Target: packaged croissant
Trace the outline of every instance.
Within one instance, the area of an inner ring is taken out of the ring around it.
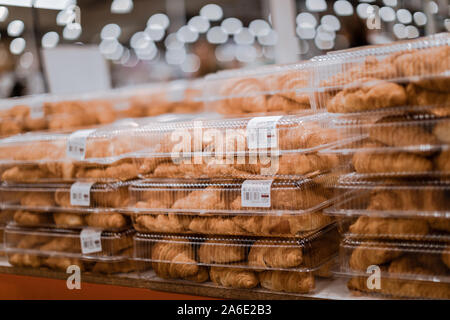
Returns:
[[[350,196],[324,210],[329,214],[345,219],[339,219],[342,231],[346,236],[362,239],[383,239],[387,240],[398,239],[437,239],[450,236],[450,220],[448,216],[448,211],[450,207],[450,182],[444,178],[440,179],[420,179],[414,178],[392,179],[369,179],[361,178],[357,173],[341,176],[337,185],[337,189]]]
[[[4,247],[10,261],[16,259],[20,260],[25,259],[24,256],[29,256],[38,257],[34,261],[40,260],[40,257],[49,256],[58,256],[79,259],[89,259],[98,260],[115,258],[120,259],[132,257],[132,251],[127,249],[133,248],[133,240],[134,230],[130,229],[118,232],[103,231],[97,228],[84,228],[80,230],[59,229],[51,228],[35,228],[21,227],[14,223],[10,223],[5,227]],[[20,264],[19,260],[16,264]]]
[[[441,116],[450,114],[450,109],[448,104],[450,100],[450,51],[449,42],[450,32],[417,39],[384,45],[366,47],[340,52],[331,53],[324,56],[313,58],[315,63],[313,83],[317,90],[313,100],[315,109],[323,109],[335,113],[348,113],[399,107],[406,107],[414,110],[423,107],[430,107],[431,112]]]
[[[387,114],[380,112],[365,116],[360,114],[335,120],[332,126],[343,135],[353,138],[331,148],[323,150],[323,152],[339,155],[344,154],[351,156],[351,161],[355,171],[368,177],[381,176],[436,176],[448,175],[450,168],[449,156],[450,142],[449,136],[450,122],[450,117],[440,117],[426,112],[403,114]]]
[[[337,200],[333,186],[336,178],[333,174],[300,180],[180,180],[168,179],[135,181],[130,187],[131,202],[127,210],[132,216],[134,227],[141,232],[151,232],[201,234],[237,235],[250,236],[292,236],[320,229],[332,223],[334,218],[323,213],[324,209]]]
[[[142,262],[146,262],[148,267],[153,269],[156,275],[164,279],[182,279],[197,282],[205,282],[209,279],[217,285],[235,288],[254,288],[259,285],[271,290],[293,292],[311,292],[314,288],[314,274],[333,259],[336,255],[339,244],[339,236],[335,224],[316,232],[311,232],[300,237],[276,238],[266,238],[203,236],[190,236],[159,234],[146,234],[138,233],[135,237],[135,260]],[[290,279],[298,278],[298,283],[280,283],[280,279]]]
[[[267,66],[251,69],[222,71],[205,77],[205,87],[202,99],[205,104],[205,108],[209,110],[216,111],[223,114],[235,116],[249,114],[263,114],[271,113],[288,114],[297,113],[311,108],[310,101],[311,90],[310,82],[312,71],[312,66],[309,62],[306,61],[290,65],[278,65],[267,67]]]
[[[387,241],[344,239],[341,245],[340,254],[340,274],[350,277],[348,288],[353,291],[369,294],[379,294],[393,297],[414,298],[450,299],[450,243],[448,238],[430,241]]]
[[[291,178],[307,176],[311,174],[327,172],[343,166],[348,163],[348,157],[342,155],[319,153],[320,150],[339,144],[341,139],[337,131],[329,127],[331,114],[307,112],[301,115],[289,116],[269,116],[249,118],[195,120],[163,123],[138,128],[134,149],[141,150],[134,154],[139,177],[144,179],[149,178],[219,178],[280,177]]]

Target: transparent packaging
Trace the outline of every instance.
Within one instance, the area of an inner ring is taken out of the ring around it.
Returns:
[[[385,176],[433,175],[438,176],[447,175],[450,171],[450,117],[440,117],[427,113],[420,113],[398,114],[387,115],[382,113],[374,113],[370,115],[357,114],[354,117],[335,119],[331,125],[335,130],[339,131],[341,136],[353,137],[340,144],[323,150],[327,154],[347,155],[352,157],[351,161],[356,172],[364,174],[368,177]]]
[[[349,290],[367,293],[388,295],[396,297],[417,298],[450,299],[450,240],[434,241],[364,241],[345,238],[342,243],[340,250],[340,274],[352,277],[348,283]],[[379,283],[375,283],[371,276],[375,271],[379,277]]]
[[[119,232],[109,232],[91,228],[80,230],[57,229],[43,228],[26,228],[17,226],[15,223],[9,223],[5,229],[5,250],[9,257],[10,263],[14,265],[20,265],[23,257],[27,255],[34,256],[62,257],[87,260],[102,260],[109,261],[113,258],[119,260],[132,258],[132,250],[125,250],[133,247],[133,240],[134,230],[130,229]],[[85,230],[93,231],[96,235],[85,235]],[[13,256],[18,256],[17,260],[14,260]]]
[[[139,234],[135,235],[135,259],[139,262],[143,262],[153,269],[158,276],[164,279],[181,279],[199,282],[205,282],[211,279],[216,285],[237,288],[254,288],[258,286],[275,291],[300,292],[310,292],[314,290],[314,274],[336,255],[339,243],[339,235],[334,225],[320,231],[297,238],[254,238],[232,237],[190,237],[174,235]]]
[[[134,227],[141,232],[184,233],[259,236],[292,236],[319,229],[331,223],[333,218],[323,213],[323,209],[336,201],[336,195],[333,186],[337,178],[335,174],[314,177],[313,179],[293,180],[189,180],[157,180],[137,181],[130,186],[130,205],[127,210],[132,215]]]
[[[450,109],[448,105],[450,99],[450,51],[449,40],[449,32],[412,40],[379,46],[364,47],[313,58],[315,65],[313,87],[317,89],[313,105],[315,109],[325,109],[330,112],[343,113],[358,112],[377,109],[386,109],[407,106],[411,108],[426,106],[435,106],[441,115],[450,115]]]
[[[205,103],[206,109],[229,115],[235,115],[265,113],[294,113],[311,108],[310,101],[311,90],[310,89],[310,80],[313,69],[311,63],[307,61],[290,65],[278,65],[267,67],[267,66],[251,69],[224,71],[209,75],[205,77],[205,87],[202,99]]]
[[[139,178],[228,178],[271,177],[275,176],[288,178],[301,177],[313,173],[329,171],[348,162],[348,157],[317,152],[322,149],[339,143],[336,131],[327,127],[332,116],[323,113],[315,114],[308,113],[301,116],[274,116],[247,118],[178,122],[142,127],[137,130],[136,144],[141,151],[134,153]]]
[[[348,236],[360,238],[409,239],[450,239],[450,181],[443,179],[438,180],[432,179],[419,179],[415,178],[405,179],[375,179],[369,180],[362,178],[357,174],[350,174],[340,177],[336,188],[347,195],[343,200],[326,209],[325,213],[335,216],[350,218],[345,220],[340,220],[342,231]]]

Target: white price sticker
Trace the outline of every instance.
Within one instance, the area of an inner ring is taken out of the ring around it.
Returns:
[[[258,207],[271,208],[271,196],[270,198],[271,191],[271,187],[273,180],[247,180],[243,182],[241,189],[241,207]]]
[[[248,122],[246,131],[248,148],[251,149],[257,149],[278,148],[278,138],[276,125],[279,120],[282,116],[268,116],[266,117],[257,117],[253,118]]]
[[[82,160],[85,158],[86,150],[86,142],[87,138],[91,133],[95,131],[95,129],[88,129],[86,130],[79,130],[71,134],[67,140],[66,153],[68,157],[78,160]]]
[[[92,182],[76,182],[71,186],[70,193],[70,202],[72,206],[90,206],[90,192],[91,188],[94,183]]]
[[[86,228],[81,231],[80,236],[82,254],[89,254],[102,251],[101,240],[101,230],[94,229],[90,228]]]

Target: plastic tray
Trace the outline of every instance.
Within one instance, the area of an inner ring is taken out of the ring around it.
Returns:
[[[114,258],[120,261],[126,258],[131,258],[130,254],[130,250],[125,251],[133,246],[133,240],[134,230],[131,229],[119,232],[110,232],[92,228],[84,229],[80,231],[61,229],[39,228],[28,228],[20,227],[13,223],[9,223],[5,229],[5,250],[11,260],[11,255],[16,254],[20,255],[54,256],[87,260],[103,260],[110,261]],[[95,234],[85,233],[86,230]]]
[[[347,158],[331,154],[318,154],[318,150],[338,144],[336,131],[329,129],[330,115],[321,113],[317,114],[308,113],[301,116],[276,116],[169,123],[139,128],[135,139],[141,151],[134,154],[140,178],[247,178],[253,176],[283,176],[287,178],[303,176],[317,171],[322,172],[341,166],[347,162]]]
[[[307,61],[290,65],[279,65],[268,67],[268,66],[251,69],[224,71],[209,75],[205,78],[206,86],[202,99],[205,101],[205,108],[229,115],[256,113],[278,112],[285,113],[295,113],[306,109],[310,109],[310,80],[313,69],[311,63]]]
[[[137,181],[130,186],[130,195],[132,199],[127,211],[132,213],[135,228],[142,232],[187,233],[262,236],[281,236],[294,235],[319,229],[331,223],[334,219],[322,213],[323,209],[336,201],[336,195],[332,187],[337,177],[333,175],[322,175],[313,179],[295,180],[189,180],[157,180]]]
[[[340,274],[353,277],[348,283],[349,289],[365,292],[378,293],[401,297],[424,298],[439,298],[450,299],[450,244],[449,240],[428,242],[406,241],[362,241],[351,239],[343,239],[340,250]],[[380,279],[380,289],[372,286],[377,283],[370,279],[368,284],[367,278],[379,271]]]
[[[217,285],[236,288],[254,288],[259,284],[265,288],[277,291],[300,292],[311,292],[314,288],[314,274],[320,270],[335,256],[338,245],[338,233],[334,225],[316,233],[312,233],[302,238],[269,238],[211,237],[191,237],[148,234],[136,234],[135,239],[135,260],[146,264],[148,268],[152,268],[158,276],[164,279],[181,279],[199,282],[205,282],[210,278]]]
[[[363,238],[418,238],[423,239],[428,238],[432,239],[445,237],[450,239],[450,182],[444,179],[439,180],[429,179],[416,179],[418,178],[388,180],[384,179],[375,179],[369,180],[362,178],[357,174],[350,174],[340,177],[337,187],[342,193],[347,195],[345,199],[326,209],[325,213],[341,217],[347,217],[351,219],[342,220],[342,230],[346,235]]]
[[[418,114],[381,116],[377,114],[335,120],[331,126],[341,132],[341,136],[353,137],[336,146],[322,150],[327,154],[348,155],[352,157],[352,161],[355,171],[368,177],[384,176],[436,175],[435,176],[447,175],[450,171],[449,159],[450,155],[450,117],[437,117],[431,114]]]
[[[120,182],[103,184],[99,183],[77,182],[72,184],[12,184],[4,183],[0,185],[0,205],[2,209],[24,210],[57,211],[78,212],[103,212],[112,209],[127,207],[129,202],[129,195],[128,188],[131,182]]]
[[[317,90],[314,100],[313,107],[317,109],[326,109],[330,112],[347,113],[378,109],[409,106],[409,107],[433,105],[447,107],[439,110],[447,115],[450,113],[448,106],[450,99],[450,50],[449,43],[450,33],[443,33],[427,37],[380,46],[366,47],[313,58],[315,65],[313,85]]]

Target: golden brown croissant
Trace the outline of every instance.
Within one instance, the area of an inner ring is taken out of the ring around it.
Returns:
[[[133,260],[125,259],[124,260],[105,262],[102,261],[96,262],[91,271],[95,273],[111,274],[114,273],[127,273],[135,270],[136,266]],[[133,248],[128,248],[119,254],[125,257],[131,257],[133,254]]]
[[[230,240],[210,239],[202,243],[198,251],[198,260],[203,263],[210,264],[226,264],[245,260],[245,245],[243,244],[241,245],[235,241]]]
[[[422,88],[414,84],[410,83],[406,88],[406,90],[408,97],[408,101],[409,105],[416,106],[426,106],[424,107],[433,106],[438,106],[438,108],[434,108],[430,109],[432,113],[438,116],[447,116],[449,111],[448,102],[450,99],[450,93],[446,92],[436,91]]]
[[[438,140],[444,143],[450,144],[450,120],[445,120],[438,122],[435,126],[433,130],[433,134],[437,137]]]
[[[21,199],[21,204],[22,206],[31,207],[47,207],[54,206],[55,204],[53,197],[54,199],[54,194],[51,192],[27,192],[29,193],[25,193]]]
[[[75,213],[57,212],[59,213],[53,213],[53,218],[56,225],[56,226],[61,227],[81,227],[86,225],[85,219],[84,215]]]
[[[236,288],[241,288],[248,289],[253,288],[257,286],[259,282],[257,275],[253,271],[245,269],[240,268],[222,267],[211,267],[209,274],[212,281],[218,285],[227,287]]]
[[[50,178],[54,178],[54,176],[47,172],[43,170],[33,167],[22,167],[16,166],[6,170],[2,173],[2,177],[1,177],[3,181],[22,182],[27,182],[29,183],[34,182],[38,182],[42,179]]]
[[[138,176],[137,167],[132,163],[123,162],[118,164],[97,168],[99,167],[82,167],[77,170],[75,176],[77,178],[82,178],[89,179],[87,178],[98,179],[110,179],[121,180],[123,181],[132,179]]]
[[[172,207],[174,209],[227,209],[227,204],[223,192],[215,187],[206,187],[208,188],[193,191],[187,196],[176,201]]]
[[[435,160],[436,169],[439,171],[446,172],[450,172],[450,151],[442,151],[435,159]]]
[[[442,255],[442,260],[447,267],[448,268],[450,269],[450,245],[443,250]]]
[[[36,213],[25,211],[16,211],[14,214],[14,220],[17,224],[25,226],[44,226],[50,224],[51,224],[52,220],[50,216],[46,213]]]
[[[243,78],[245,79],[231,80],[227,81],[221,89],[220,92],[222,96],[231,97],[224,100],[220,111],[228,114],[251,113],[266,112],[266,98],[265,93],[266,89],[263,82],[254,78]]]
[[[275,268],[293,268],[302,264],[303,260],[303,255],[302,248],[294,244],[284,243],[280,243],[276,245],[270,241],[258,240],[251,247],[248,257],[248,265],[261,270]]]
[[[244,232],[239,226],[235,224],[232,217],[215,217],[206,216],[202,217],[197,217],[193,218],[189,225],[189,230],[196,233],[205,234],[233,235],[239,235]]]
[[[407,219],[409,218],[384,218],[360,216],[355,223],[351,225],[349,229],[350,233],[360,235],[382,237],[394,237],[398,236],[405,237],[409,237],[422,236],[427,234],[429,230],[427,222],[425,219],[415,218]]]
[[[188,215],[179,214],[175,213],[156,213],[154,214],[141,214],[136,217],[134,226],[138,230],[144,232],[156,232],[179,233],[184,232],[189,230],[189,227],[192,217]]]
[[[153,261],[152,266],[156,274],[162,278],[168,279],[177,278],[197,280],[199,282],[205,282],[208,278],[207,271],[203,268],[198,265],[194,258],[194,253],[191,245],[187,242],[168,243],[162,242],[158,242],[153,247],[151,256]],[[206,271],[206,278],[203,276],[205,271]]]
[[[80,260],[75,258],[63,257],[48,257],[43,260],[42,265],[43,265],[51,269],[57,270],[61,271],[66,272],[68,267],[72,265],[75,265],[79,267],[81,271],[85,271],[86,269],[84,263]]]
[[[352,253],[349,262],[349,267],[355,270],[366,271],[367,267],[374,265],[381,265],[385,263],[389,262],[398,257],[403,253],[399,250],[395,250],[395,248],[386,248],[378,246],[374,243],[368,242],[364,244],[355,248]]]
[[[79,239],[75,237],[67,237],[63,238],[54,238],[50,241],[40,247],[39,250],[45,252],[71,252],[76,253],[81,252],[81,247]]]
[[[97,228],[108,229],[119,229],[123,228],[127,226],[128,222],[125,216],[119,213],[93,213],[86,216],[86,221],[88,226]]]
[[[262,287],[271,290],[276,291],[280,291],[296,293],[307,293],[313,290],[315,286],[314,276],[310,272],[306,272],[274,271],[263,271],[258,274],[260,283]]]
[[[23,254],[15,253],[10,255],[9,255],[8,259],[10,264],[14,266],[21,267],[30,267],[37,268],[41,266],[42,260],[39,256],[30,254]]]

